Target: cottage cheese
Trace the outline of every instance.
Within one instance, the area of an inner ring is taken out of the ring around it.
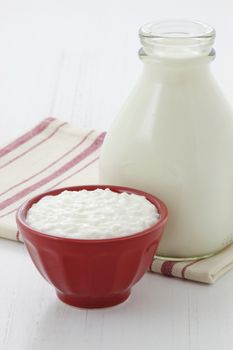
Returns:
[[[65,191],[55,196],[46,196],[32,206],[28,212],[26,221],[32,228],[51,235],[69,238],[88,239],[97,239],[118,237],[125,236],[139,232],[150,227],[156,223],[160,217],[156,207],[143,196],[133,194],[129,194],[125,192],[119,194],[107,189],[97,189],[92,191],[83,190],[79,191]]]

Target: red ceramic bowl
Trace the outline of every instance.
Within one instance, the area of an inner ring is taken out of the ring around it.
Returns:
[[[161,200],[147,193],[137,190],[129,188],[117,186],[113,186],[91,185],[92,186],[80,186],[58,189],[41,194],[26,202],[17,212],[17,222],[19,231],[22,236],[28,251],[35,265],[44,278],[55,287],[59,299],[68,304],[75,306],[89,308],[107,307],[121,303],[128,298],[131,288],[144,274],[148,270],[160,240],[167,217],[167,211],[166,207]],[[148,200],[156,206],[160,214],[160,218],[158,222],[150,228],[135,234],[119,238],[101,239],[90,239],[86,240],[82,239],[76,239],[62,238],[44,234],[30,227],[26,222],[26,218],[27,212],[31,206],[43,197],[47,195],[56,195],[65,190],[79,191],[84,189],[92,191],[98,188],[103,189],[108,188],[117,193],[126,192],[145,196]]]

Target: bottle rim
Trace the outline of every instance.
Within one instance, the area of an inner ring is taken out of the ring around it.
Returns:
[[[163,38],[183,40],[183,39],[200,38],[215,38],[216,33],[214,28],[208,24],[201,22],[197,21],[185,20],[166,20],[162,21],[145,23],[139,30],[139,37],[156,38]]]
[[[211,26],[202,22],[185,20],[164,20],[166,21],[155,22],[151,22],[144,25],[139,29],[139,35],[142,46],[145,53],[150,56],[172,58],[191,58],[203,56],[207,56],[211,53],[216,34],[215,29]]]

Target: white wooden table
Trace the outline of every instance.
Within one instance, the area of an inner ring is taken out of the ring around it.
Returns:
[[[35,1],[25,0],[0,0],[0,145],[8,141],[46,116],[52,115],[82,127],[107,129],[115,116],[141,69],[141,63],[137,58],[138,42],[137,31],[140,24],[154,19],[173,18],[196,18],[214,25],[217,30],[217,60],[213,65],[214,72],[227,97],[233,102],[232,77],[233,48],[232,44],[233,28],[232,18],[233,4],[227,0],[183,1],[155,0],[120,0],[111,2],[106,0],[46,0]],[[44,281],[33,266],[22,244],[0,239],[0,350],[54,350],[73,349],[89,350],[141,349],[184,350],[217,349],[233,349],[233,270],[226,275],[213,286],[209,286],[162,277],[154,274],[147,274],[134,288],[131,298],[123,304],[112,308],[86,311],[69,307],[57,300],[53,288]]]

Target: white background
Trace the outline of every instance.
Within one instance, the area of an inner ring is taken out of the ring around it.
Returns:
[[[49,115],[67,120],[78,126],[107,130],[133,85],[141,69],[142,64],[136,55],[140,46],[137,34],[140,25],[150,21],[177,18],[201,20],[213,25],[217,32],[216,48],[217,57],[213,64],[213,71],[229,100],[233,103],[233,1],[225,0],[178,0],[174,1],[162,0],[120,0],[116,1],[104,0],[37,0],[0,0],[0,145]],[[0,350],[15,350],[112,349],[175,349],[184,350],[215,349],[233,349],[233,270],[212,286],[208,286],[147,274],[135,288],[129,301],[117,307],[100,310],[80,310],[66,306],[57,300],[52,288],[39,275],[31,263],[22,244],[0,240]]]
[[[39,0],[0,0],[0,135],[2,143],[47,115],[51,115],[71,121],[78,125],[105,129],[109,127],[140,71],[142,64],[136,55],[140,46],[137,33],[141,24],[149,21],[174,18],[183,18],[200,20],[209,23],[215,27],[217,32],[216,48],[218,57],[213,64],[213,70],[226,95],[233,101],[232,83],[233,79],[233,2],[229,0],[113,0]]]

